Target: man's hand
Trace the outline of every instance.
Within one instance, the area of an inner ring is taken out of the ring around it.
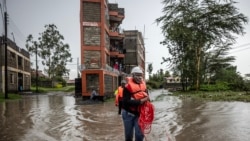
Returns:
[[[142,104],[147,101],[149,101],[149,97],[148,96],[144,98],[143,98],[139,101],[141,101],[141,105]]]

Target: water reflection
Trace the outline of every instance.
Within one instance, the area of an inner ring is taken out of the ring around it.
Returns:
[[[250,122],[249,115],[250,117],[250,105],[249,103],[239,102],[210,102],[203,104],[205,105],[195,111],[200,110],[200,122],[197,123],[187,128],[183,131],[183,133],[178,136],[177,135],[177,139],[182,139],[191,134],[194,134],[188,138],[189,141],[198,140],[202,140],[207,141],[211,140],[226,141],[245,141],[249,140],[250,136],[250,124],[246,124]]]
[[[0,103],[0,141],[67,141],[71,140],[76,141],[119,141],[124,140],[123,129],[121,117],[117,113],[117,107],[114,106],[114,102],[108,102],[95,104],[81,105],[76,105],[74,97],[61,93],[54,93],[47,95],[33,95],[31,96],[25,95],[22,100]],[[151,92],[150,97],[155,107],[155,119],[152,126],[150,134],[146,135],[147,141],[214,141],[247,141],[250,137],[250,127],[248,123],[250,122],[250,104],[242,102],[208,102],[194,101],[189,99],[181,100],[176,97],[169,96],[167,91],[158,90]]]

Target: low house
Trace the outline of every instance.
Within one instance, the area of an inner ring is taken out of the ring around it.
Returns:
[[[165,77],[166,82],[169,83],[182,83],[180,81],[180,77],[176,76],[178,77]]]
[[[182,85],[180,80],[181,80],[179,76],[175,76],[177,77],[166,77],[164,78],[165,82],[163,87],[166,89],[171,90],[169,91],[173,91],[177,90],[182,89]]]
[[[30,90],[31,83],[30,62],[30,57],[29,52],[28,52],[24,49],[17,46],[14,42],[9,39],[7,39],[7,84],[5,84],[5,58],[6,58],[5,53],[5,48],[4,38],[0,37],[0,86],[0,92],[4,93],[5,91],[5,86],[7,85],[8,92],[28,91]]]

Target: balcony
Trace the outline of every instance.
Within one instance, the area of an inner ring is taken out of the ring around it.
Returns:
[[[103,67],[99,68],[99,70],[105,70],[116,74],[119,75],[122,73],[124,73],[119,71],[120,70],[115,69],[107,64]],[[94,69],[88,68],[87,68],[85,64],[81,64],[83,65],[79,66],[81,71],[93,70]]]
[[[110,57],[124,58],[125,56],[122,51],[116,50],[112,50],[114,51],[110,51]]]
[[[109,17],[111,21],[122,22],[124,18],[124,15],[119,15],[119,12],[115,11],[109,11]]]
[[[118,8],[118,4],[110,4],[108,5],[109,9],[109,16],[111,21],[121,22],[120,23],[123,21],[124,17],[124,8]]]
[[[120,40],[124,38],[124,35],[122,34],[117,33],[119,32],[114,32],[110,31],[109,33],[110,39]]]

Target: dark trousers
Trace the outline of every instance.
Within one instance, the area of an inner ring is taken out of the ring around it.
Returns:
[[[125,139],[125,141],[133,141],[133,138],[135,138],[135,141],[143,141],[144,137],[144,134],[142,132],[138,123],[139,117],[133,114],[126,111],[127,110],[122,110],[122,117],[124,125]]]
[[[122,101],[119,101],[118,108],[118,113],[120,116],[121,112],[122,106]]]
[[[98,96],[93,96],[91,100],[95,100],[93,101],[98,100]]]

